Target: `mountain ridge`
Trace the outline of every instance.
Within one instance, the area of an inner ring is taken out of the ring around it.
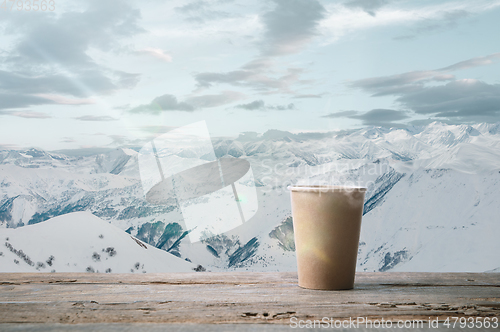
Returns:
[[[500,124],[450,125],[435,122],[426,126],[406,128],[365,128],[321,134],[274,132],[265,135],[244,134],[242,139],[212,139],[217,158],[244,158],[251,164],[258,200],[258,211],[252,219],[225,233],[198,243],[190,243],[184,235],[187,231],[181,210],[175,197],[168,198],[162,206],[146,202],[140,179],[138,159],[139,153],[133,149],[120,148],[91,156],[68,156],[40,150],[0,151],[0,225],[0,230],[41,223],[66,213],[87,211],[139,239],[214,271],[239,270],[286,271],[295,269],[295,257],[289,243],[280,243],[291,237],[289,226],[278,227],[291,216],[288,185],[293,183],[314,184],[362,185],[368,188],[365,203],[358,269],[369,271],[426,271],[461,271],[488,271],[500,267],[500,261],[483,251],[500,251],[500,247],[492,240],[484,242],[479,239],[500,233],[498,218],[500,212],[493,198],[500,196]],[[421,236],[433,238],[441,234],[447,246],[456,250],[440,256],[430,252],[444,250],[440,243],[434,244]],[[193,155],[190,150],[177,150],[173,152],[179,162]],[[465,240],[461,228],[473,231],[474,239]],[[457,265],[449,264],[448,260],[457,259],[460,254],[467,258]],[[457,243],[469,242],[472,249],[461,247]],[[207,208],[211,203],[209,198],[200,199]],[[475,263],[473,257],[486,257]]]

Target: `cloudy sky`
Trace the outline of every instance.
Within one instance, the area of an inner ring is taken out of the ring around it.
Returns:
[[[212,136],[234,136],[247,131],[264,132],[270,128],[291,131],[324,131],[372,126],[396,127],[425,124],[436,120],[448,123],[500,122],[500,0],[439,1],[371,0],[244,0],[94,1],[56,1],[45,11],[14,7],[0,8],[0,148],[38,147],[49,150],[99,147],[140,146],[152,137],[177,127],[205,119]]]

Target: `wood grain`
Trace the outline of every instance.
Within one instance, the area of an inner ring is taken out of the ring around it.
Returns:
[[[200,272],[195,273],[140,274],[18,273],[0,273],[0,323],[214,323],[267,323],[290,324],[290,318],[307,319],[365,317],[395,320],[404,319],[431,319],[438,317],[442,320],[450,316],[500,317],[500,273],[357,273],[355,289],[347,291],[321,291],[298,288],[296,273],[222,273]]]

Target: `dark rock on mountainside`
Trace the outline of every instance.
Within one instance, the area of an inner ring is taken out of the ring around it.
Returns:
[[[269,237],[273,238],[278,240],[278,244],[283,250],[288,251],[295,251],[294,233],[293,224],[293,220],[291,216],[289,216],[278,226],[269,233]]]
[[[395,252],[391,255],[391,253],[387,252],[384,257],[382,264],[383,262],[383,264],[379,269],[380,272],[384,272],[389,270],[393,268],[398,264],[407,260],[409,257],[408,251],[403,249],[399,251]]]
[[[259,245],[259,243],[256,237],[255,237],[250,240],[242,247],[235,251],[234,254],[229,257],[228,266],[228,267],[232,267],[243,262],[251,257],[255,255],[256,252]]]
[[[363,212],[363,216],[369,212],[382,203],[385,196],[401,178],[405,176],[405,173],[398,173],[393,169],[386,173],[385,173],[376,179],[375,184],[379,186],[374,190],[370,196],[365,199],[364,207]]]

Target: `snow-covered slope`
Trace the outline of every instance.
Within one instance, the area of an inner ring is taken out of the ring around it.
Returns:
[[[132,273],[161,272],[184,272],[193,271],[195,265],[145,243],[135,238],[118,228],[87,212],[75,212],[56,217],[39,224],[27,226],[15,229],[0,229],[0,238],[3,243],[0,250],[0,272],[101,272]]]
[[[461,271],[482,272],[500,267],[500,242],[497,238],[500,234],[500,173],[497,171],[479,174],[466,174],[448,169],[426,169],[403,175],[386,194],[381,202],[364,216],[362,228],[361,243],[357,269],[369,271],[414,271],[457,272]]]
[[[137,176],[137,152],[131,149],[125,148],[123,149],[116,149],[110,152],[96,156],[95,163],[96,161],[95,172],[100,173],[120,174],[123,176]]]

